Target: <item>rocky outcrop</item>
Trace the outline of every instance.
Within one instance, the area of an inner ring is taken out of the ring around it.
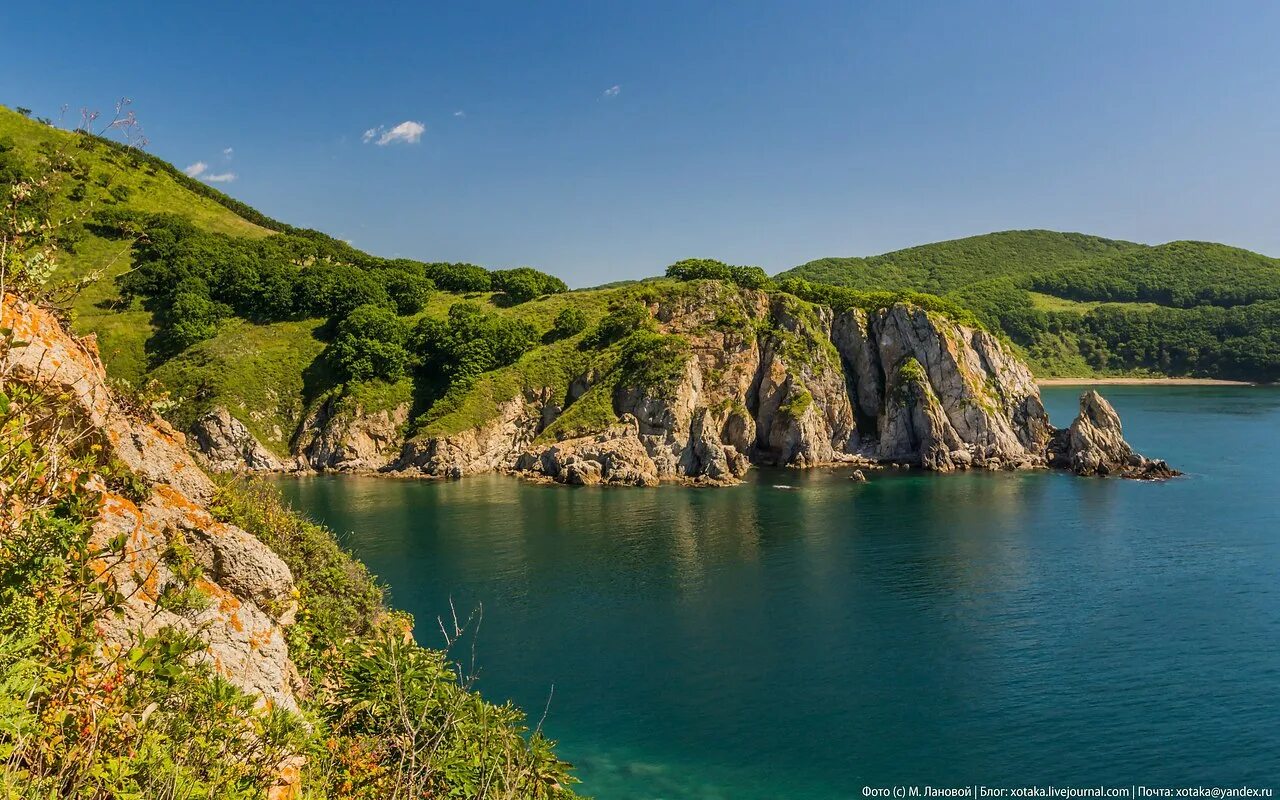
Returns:
[[[548,419],[547,409],[553,408],[550,388],[538,393],[523,393],[499,405],[497,417],[480,425],[452,434],[432,435],[407,442],[392,468],[399,471],[411,470],[433,476],[459,478],[469,475],[512,468],[523,449],[530,445]]]
[[[294,441],[293,451],[298,454],[296,466],[301,469],[312,469],[318,471],[365,471],[381,469],[398,456],[403,440],[403,431],[408,421],[410,404],[406,401],[392,408],[370,412],[358,403],[348,403],[346,398],[333,396],[326,399],[306,417]]]
[[[272,452],[259,442],[241,421],[232,416],[226,408],[219,406],[210,410],[196,420],[189,431],[190,440],[197,457],[207,468],[217,472],[230,472],[281,471],[285,466]]]
[[[884,462],[944,472],[961,469],[1023,469],[1062,466],[1091,474],[1139,475],[1143,466],[1117,467],[1127,459],[1097,431],[1079,434],[1110,455],[1096,457],[1078,445],[1080,467],[1068,465],[1071,442],[1051,425],[1030,371],[1001,341],[989,333],[916,305],[901,302],[873,311],[851,308],[839,311],[783,293],[767,293],[704,280],[653,294],[647,309],[653,324],[650,360],[661,363],[661,370],[638,369],[614,350],[593,353],[585,370],[559,386],[528,386],[495,406],[480,397],[471,412],[446,415],[421,435],[402,443],[410,405],[371,413],[349,398],[330,396],[305,419],[294,439],[295,468],[349,471],[389,471],[450,478],[503,470],[561,482],[645,485],[666,480],[719,484],[738,482],[752,464],[806,467],[839,464],[870,467]],[[223,468],[273,468],[263,450],[231,416],[218,409],[201,421],[194,437],[210,462]],[[591,427],[556,423],[587,396],[611,406],[612,425],[593,410]]]
[[[566,391],[551,387],[526,392],[501,405],[494,419],[461,432],[425,437],[407,444],[396,467],[449,478],[499,469],[564,483],[647,485],[666,480],[719,484],[738,482],[752,463],[804,467],[846,463],[866,467],[888,462],[942,472],[963,469],[1025,469],[1064,465],[1064,448],[1074,448],[1081,473],[1155,477],[1160,469],[1127,460],[1106,432],[1120,442],[1118,427],[1071,428],[1108,457],[1096,457],[1085,445],[1073,446],[1051,425],[1030,370],[993,335],[917,306],[901,302],[871,313],[857,308],[839,312],[786,295],[735,289],[705,281],[649,304],[658,334],[687,346],[671,380],[643,386],[623,370],[579,376]],[[610,382],[617,423],[586,435],[547,440],[555,419],[592,387]]]
[[[106,385],[105,374],[92,341],[71,337],[56,318],[40,308],[7,295],[3,300],[3,322],[24,345],[7,349],[0,360],[2,373],[66,404],[87,436],[101,445],[107,460],[120,465],[136,483],[128,497],[97,480],[89,486],[99,497],[91,545],[106,552],[91,564],[124,599],[122,614],[102,617],[97,624],[108,646],[127,647],[139,637],[169,627],[189,631],[206,642],[201,657],[228,681],[257,696],[263,704],[295,709],[299,678],[287,650],[283,631],[293,620],[296,605],[293,580],[289,568],[267,546],[239,528],[216,521],[205,509],[215,494],[215,486],[189,455],[184,437],[150,412],[126,408]],[[174,554],[187,551],[202,575],[191,585]],[[175,606],[163,600],[175,590],[191,590],[204,601]],[[105,547],[110,542],[123,542],[122,549]]]
[[[1081,395],[1079,415],[1069,428],[1055,433],[1049,448],[1051,466],[1070,470],[1078,475],[1097,476],[1117,476],[1136,479],[1159,480],[1179,475],[1165,461],[1149,459],[1135,452],[1123,438],[1121,422],[1113,407],[1096,391],[1090,390]]]

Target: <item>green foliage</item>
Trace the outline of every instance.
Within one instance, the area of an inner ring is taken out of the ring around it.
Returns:
[[[1233,306],[1280,299],[1280,260],[1221,244],[1181,241],[1131,251],[1032,276],[1031,288],[1057,296],[1078,300],[1149,302],[1165,306],[1188,308],[1202,305]]]
[[[563,281],[529,267],[520,267],[507,270],[496,270],[490,273],[490,287],[493,291],[503,293],[511,303],[522,303],[543,295],[567,292],[567,287]]]
[[[420,270],[393,268],[384,277],[384,286],[399,315],[416,314],[422,310],[435,287],[433,282]]]
[[[665,397],[681,377],[691,354],[689,343],[683,336],[669,334],[660,334],[640,329],[620,342],[619,383],[625,387],[638,389],[653,397]]]
[[[571,337],[586,329],[587,323],[586,316],[581,309],[573,306],[567,306],[558,313],[554,319],[551,334],[551,339],[562,339]]]
[[[409,360],[409,353],[406,347],[409,332],[406,324],[390,310],[377,305],[363,305],[355,309],[338,324],[329,355],[338,375],[346,380],[365,381],[377,379],[394,383],[404,376]]]
[[[905,303],[944,315],[960,323],[978,328],[985,327],[982,320],[972,312],[956,302],[934,295],[910,291],[862,291],[840,286],[814,283],[801,279],[787,278],[778,283],[779,290],[810,302],[827,305],[838,311],[855,308],[871,312],[891,307],[898,303]]]
[[[712,259],[686,259],[667,266],[665,276],[684,281],[704,279],[723,280],[744,288],[759,289],[768,288],[772,283],[763,269],[752,266],[734,266]]]
[[[463,302],[450,307],[447,320],[426,317],[419,321],[412,334],[412,346],[420,361],[421,369],[442,382],[446,386],[457,383],[467,385],[482,373],[510,364],[536,345],[540,338],[537,330],[529,323],[504,317],[487,311],[477,303]]]
[[[207,287],[199,281],[183,281],[184,287],[174,293],[163,317],[166,322],[166,343],[172,351],[180,351],[196,343],[212,337],[217,333],[220,322],[231,315],[230,306],[212,300],[209,296]]]
[[[1037,230],[1001,232],[924,245],[866,258],[823,258],[781,273],[778,278],[799,278],[814,282],[845,286],[866,291],[914,291],[941,295],[975,282],[1006,276],[1018,277],[1061,267],[1081,260],[1137,248],[1141,245],[1080,234]]]
[[[584,346],[590,348],[601,348],[618,341],[638,331],[656,331],[656,324],[647,307],[636,299],[629,297],[625,297],[613,304],[609,312],[596,326],[584,341]]]
[[[445,291],[460,293],[485,292],[491,289],[490,273],[482,267],[465,263],[448,263],[438,262],[425,264],[424,268],[426,276],[433,281],[436,287]]]

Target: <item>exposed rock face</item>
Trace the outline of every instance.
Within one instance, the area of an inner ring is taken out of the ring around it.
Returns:
[[[3,300],[3,321],[25,345],[8,350],[0,367],[11,377],[70,404],[87,433],[99,439],[105,450],[142,481],[146,498],[132,500],[99,484],[99,513],[92,532],[93,543],[100,547],[120,535],[125,543],[123,552],[102,557],[95,565],[126,599],[123,616],[103,618],[98,624],[107,642],[127,647],[138,636],[168,626],[191,631],[207,643],[203,657],[226,679],[270,704],[296,709],[299,680],[283,636],[295,613],[294,584],[288,567],[270,549],[242,529],[215,521],[205,509],[216,487],[188,454],[184,437],[158,418],[125,410],[110,393],[93,341],[71,337],[51,314],[7,295]],[[166,588],[180,580],[168,556],[179,543],[188,547],[203,573],[196,586],[209,601],[205,607],[176,611],[162,607],[160,599]]]
[[[565,386],[527,388],[499,405],[481,424],[459,424],[401,443],[409,405],[371,414],[331,397],[309,416],[295,438],[296,468],[323,470],[390,470],[453,478],[493,471],[511,471],[566,483],[646,485],[665,480],[720,484],[738,482],[752,464],[806,467],[845,463],[860,467],[885,462],[943,472],[967,468],[1020,469],[1057,466],[1089,474],[1156,475],[1115,448],[1120,429],[1103,424],[1079,432],[1081,443],[1073,445],[1050,424],[1031,372],[996,337],[915,305],[900,303],[872,312],[854,308],[839,312],[786,295],[734,288],[717,282],[698,282],[650,301],[648,309],[660,335],[681,345],[666,378],[640,380],[616,365],[594,363]],[[237,422],[224,413],[202,420],[196,439],[212,463],[274,469]],[[557,435],[556,420],[590,391],[598,400],[606,390],[616,422],[584,434]],[[1079,453],[1078,466],[1064,453]]]
[[[1134,452],[1128,443],[1123,439],[1120,419],[1112,406],[1096,391],[1090,390],[1081,395],[1079,416],[1068,429],[1057,431],[1048,449],[1052,466],[1068,469],[1080,475],[1117,476],[1139,479],[1164,479],[1180,474],[1163,461],[1149,459]]]
[[[369,412],[357,404],[350,408],[344,407],[341,397],[327,399],[305,419],[294,442],[294,450],[298,455],[298,467],[324,471],[355,471],[380,469],[394,459],[403,442],[403,431],[409,416],[409,403],[403,403],[391,409]]]
[[[602,376],[581,376],[561,398],[553,388],[521,395],[502,405],[495,420],[458,434],[424,438],[407,444],[397,467],[451,478],[501,468],[566,483],[647,485],[664,480],[716,483],[736,483],[752,464],[807,466],[892,462],[937,471],[973,468],[1020,469],[1048,466],[1051,442],[1058,442],[1029,370],[992,335],[902,302],[873,313],[853,309],[839,313],[789,297],[707,283],[649,306],[661,334],[678,336],[688,344],[688,355],[671,386],[636,386],[620,375],[612,399],[619,423],[586,436],[544,442],[543,430]]]
[[[436,436],[407,442],[394,466],[398,470],[414,469],[429,475],[453,478],[474,474],[512,468],[523,449],[529,445],[545,425],[546,411],[551,404],[551,390],[540,393],[519,395],[500,405],[497,417],[479,426],[454,435]]]
[[[250,431],[224,407],[219,406],[212,409],[198,419],[191,428],[189,433],[197,456],[209,469],[219,472],[267,471],[278,471],[284,468],[283,463],[254,437]]]

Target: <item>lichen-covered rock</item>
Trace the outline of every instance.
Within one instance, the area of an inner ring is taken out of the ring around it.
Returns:
[[[125,597],[122,614],[97,621],[108,646],[127,646],[140,635],[153,633],[166,626],[189,631],[207,643],[202,658],[230,682],[259,697],[262,703],[296,710],[299,678],[287,650],[283,629],[292,622],[296,607],[293,579],[287,566],[265,545],[241,529],[217,521],[205,510],[216,489],[188,452],[184,437],[151,413],[124,407],[110,391],[92,340],[72,337],[55,317],[42,308],[5,295],[1,326],[11,328],[24,345],[7,349],[0,367],[9,377],[68,404],[86,433],[100,441],[107,455],[136,477],[145,497],[132,500],[97,483],[99,506],[91,537],[98,548],[114,540],[123,542],[123,549],[100,557],[92,566]],[[194,585],[181,585],[189,572],[178,568],[185,551],[203,573]],[[175,592],[201,601],[175,605],[164,600]]]
[[[219,406],[212,409],[197,419],[189,431],[190,442],[199,460],[208,468],[217,472],[232,472],[281,471],[285,466],[273,453],[258,441],[241,421],[237,419],[224,407]]]
[[[1091,390],[1081,394],[1079,415],[1069,428],[1056,433],[1049,447],[1049,458],[1053,466],[1070,470],[1080,475],[1101,476],[1116,476],[1138,479],[1159,480],[1179,475],[1165,461],[1149,459],[1135,452],[1123,437],[1121,422],[1113,407],[1097,391]]]

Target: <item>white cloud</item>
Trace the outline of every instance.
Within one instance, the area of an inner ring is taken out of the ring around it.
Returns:
[[[198,161],[184,168],[185,174],[193,178],[201,176],[208,168],[208,164],[202,161]]]
[[[458,118],[462,118],[466,117],[466,112],[462,110],[458,110],[453,112],[453,116]]]
[[[364,143],[368,143],[376,137],[382,129],[382,125],[377,127],[368,129],[363,133],[361,138]]]
[[[406,121],[384,130],[380,125],[379,128],[367,130],[362,138],[367,143],[377,134],[376,145],[383,146],[395,143],[413,144],[418,142],[426,129],[425,125],[416,121]]]
[[[227,147],[222,150],[223,157],[229,159],[233,156],[234,151],[232,147]]]
[[[234,181],[238,177],[235,173],[229,173],[207,174],[203,175],[203,179],[209,182],[218,183],[225,183]]]
[[[606,97],[615,97],[619,95],[621,91],[620,85],[614,85],[606,89],[602,94]]]

